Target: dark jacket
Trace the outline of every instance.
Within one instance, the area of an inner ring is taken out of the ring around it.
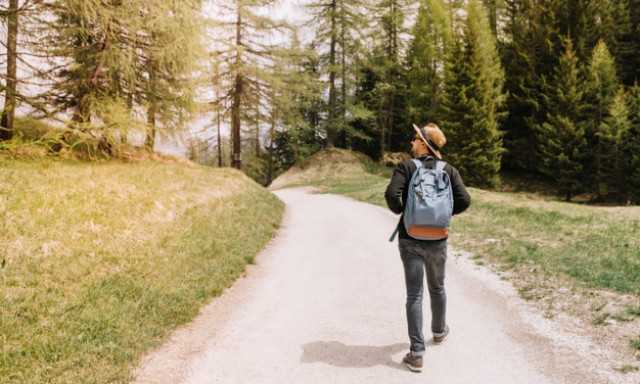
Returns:
[[[390,182],[385,192],[385,197],[387,204],[391,211],[397,214],[403,213],[398,224],[399,238],[404,239],[411,238],[407,233],[403,222],[404,208],[406,204],[408,187],[412,174],[416,170],[416,166],[412,160],[408,160],[398,164],[394,172]],[[454,216],[466,210],[470,206],[471,199],[456,168],[447,163],[444,170],[450,177],[452,188],[454,202],[453,211]],[[429,168],[433,167],[435,159],[431,158],[424,163],[425,167]],[[423,162],[428,156],[417,157]]]

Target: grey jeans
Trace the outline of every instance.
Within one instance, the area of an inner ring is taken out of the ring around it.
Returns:
[[[422,330],[423,324],[422,303],[424,287],[424,274],[426,270],[426,279],[430,297],[431,315],[431,330],[434,335],[438,336],[444,333],[446,322],[446,294],[444,285],[447,254],[447,240],[425,241],[410,239],[399,239],[399,248],[404,268],[407,297],[406,304],[406,310],[409,336],[411,344],[411,354],[419,356],[425,354],[425,343]]]

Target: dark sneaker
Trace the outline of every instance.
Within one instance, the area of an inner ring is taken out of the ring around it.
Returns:
[[[434,334],[433,341],[436,344],[440,344],[443,342],[444,342],[450,331],[450,329],[448,325],[446,325],[445,330],[443,334],[439,336],[435,336]]]
[[[403,362],[405,366],[409,369],[414,372],[422,372],[423,361],[423,357],[421,356],[414,356],[410,353],[406,353],[408,354],[403,358]]]

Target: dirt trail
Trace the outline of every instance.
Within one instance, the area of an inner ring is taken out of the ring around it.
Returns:
[[[399,363],[409,347],[406,329],[403,274],[396,243],[387,242],[398,217],[384,209],[332,195],[314,195],[297,188],[275,192],[287,205],[283,226],[277,237],[235,285],[206,307],[195,321],[177,331],[166,345],[147,356],[137,371],[137,384],[286,383],[490,383],[639,383],[638,373],[620,375],[606,363],[606,352],[584,339],[566,333],[517,296],[512,287],[473,263],[463,254],[450,250],[447,269],[448,319],[452,332],[444,344],[427,346],[424,373],[411,373]],[[425,317],[429,316],[428,295],[425,299]]]

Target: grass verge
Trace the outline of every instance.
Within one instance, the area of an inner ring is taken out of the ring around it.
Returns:
[[[236,170],[153,163],[121,164],[82,164],[51,161],[21,162],[0,160],[0,372],[3,384],[24,383],[125,383],[130,381],[132,370],[144,353],[165,341],[173,328],[192,319],[210,298],[219,294],[244,272],[246,266],[273,236],[281,221],[283,206],[279,200]]]
[[[612,290],[640,297],[640,241],[637,236],[640,231],[640,207],[619,208],[587,206],[553,201],[548,198],[529,193],[492,192],[472,188],[468,188],[473,200],[471,207],[452,221],[451,241],[454,246],[474,253],[476,257],[499,265],[505,270],[520,274],[533,285],[560,279],[576,282],[589,288]],[[286,183],[276,181],[276,186],[312,185],[321,188],[324,192],[346,195],[362,201],[386,207],[383,194],[393,170],[389,168],[379,167],[345,151],[333,150],[336,154],[319,153],[304,169],[295,169],[293,175],[284,174]],[[326,162],[337,157],[347,164],[361,163],[343,171],[330,173],[314,171],[314,167],[326,167]],[[526,285],[518,288],[522,292],[532,293],[536,287]],[[640,316],[637,311],[629,310],[629,314]]]

